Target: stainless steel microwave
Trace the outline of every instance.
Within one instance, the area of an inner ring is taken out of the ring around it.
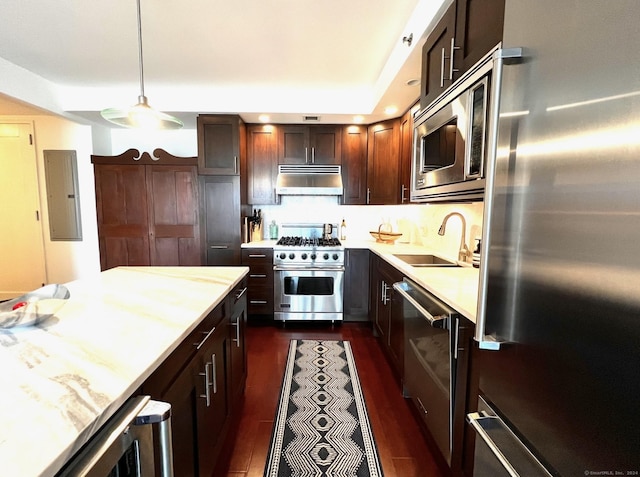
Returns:
[[[482,200],[485,186],[484,173],[489,129],[488,125],[489,109],[491,105],[491,77],[493,66],[493,57],[490,53],[467,72],[429,106],[416,114],[414,121],[413,154],[411,192],[411,201],[416,202],[475,200]]]

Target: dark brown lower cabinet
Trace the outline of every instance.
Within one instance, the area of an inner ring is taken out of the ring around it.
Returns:
[[[240,176],[226,176],[201,176],[203,205],[203,241],[205,249],[205,264],[210,265],[224,266],[231,265],[239,265],[241,261],[240,249],[241,241],[241,215],[240,192]]]
[[[343,301],[344,321],[367,321],[369,312],[369,259],[370,253],[368,249],[345,249],[345,264],[344,287]]]
[[[243,394],[246,377],[246,349],[244,340],[246,321],[246,278],[221,302],[157,369],[143,385],[141,391],[155,399],[168,402],[172,405],[172,438],[174,462],[174,474],[183,477],[210,477],[214,470],[234,416],[234,412]]]
[[[378,336],[383,349],[399,381],[402,379],[404,364],[404,327],[401,309],[393,308],[394,297],[393,283],[402,281],[403,275],[387,262],[371,253],[370,312],[370,318],[373,323],[374,331]]]
[[[273,319],[274,309],[274,283],[273,260],[273,248],[242,248],[242,265],[249,267],[248,290],[247,307],[249,315],[263,319]]]

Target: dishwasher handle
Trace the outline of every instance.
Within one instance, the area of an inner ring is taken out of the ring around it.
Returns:
[[[401,282],[397,282],[393,284],[393,288],[417,310],[430,324],[433,328],[443,328],[446,326],[449,316],[448,314],[440,315],[435,315],[431,313],[409,294],[405,289],[408,286],[406,281]]]

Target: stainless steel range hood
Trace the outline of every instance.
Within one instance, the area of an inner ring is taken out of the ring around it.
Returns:
[[[343,184],[341,174],[341,166],[337,165],[279,165],[276,186],[276,194],[281,195],[327,195],[334,196],[343,194]]]

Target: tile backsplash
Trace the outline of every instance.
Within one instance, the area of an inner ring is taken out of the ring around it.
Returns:
[[[445,215],[455,211],[460,212],[466,218],[466,244],[472,252],[476,244],[475,239],[481,237],[482,227],[483,203],[443,204],[421,204],[374,206],[348,206],[340,205],[337,197],[309,196],[282,196],[280,205],[252,206],[262,210],[264,238],[268,238],[269,225],[273,219],[282,231],[283,223],[325,223],[340,224],[343,218],[347,225],[347,240],[374,240],[368,232],[377,230],[381,223],[390,223],[393,232],[403,233],[397,242],[425,246],[448,257],[456,258],[460,244],[462,221],[457,217],[453,217],[448,221],[445,235],[441,237],[437,233]]]

